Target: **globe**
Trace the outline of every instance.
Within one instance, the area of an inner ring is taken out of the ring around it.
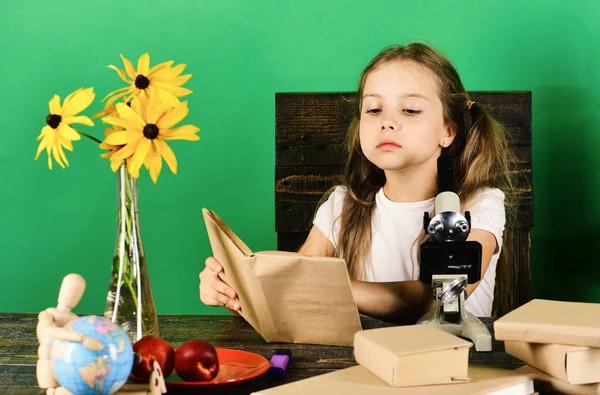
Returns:
[[[133,349],[129,338],[121,327],[109,320],[99,316],[90,315],[81,317],[66,326],[74,331],[97,340],[104,346],[100,351],[92,351],[86,348],[82,343],[65,340],[55,340],[52,346],[51,355],[54,374],[61,386],[74,394],[81,395],[105,395],[114,393],[126,382],[131,371],[133,363]]]

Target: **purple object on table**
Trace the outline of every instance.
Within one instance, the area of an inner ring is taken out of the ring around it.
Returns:
[[[291,356],[291,350],[287,349],[277,349],[274,354],[271,358],[270,363],[271,365],[269,369],[269,374],[274,376],[283,377],[287,370]]]

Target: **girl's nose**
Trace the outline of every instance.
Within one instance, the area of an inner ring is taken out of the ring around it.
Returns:
[[[399,130],[396,124],[393,121],[389,120],[384,120],[382,123],[382,131],[384,131],[387,129],[393,131]]]

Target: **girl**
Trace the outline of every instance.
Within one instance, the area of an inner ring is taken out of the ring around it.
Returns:
[[[509,168],[512,158],[503,129],[484,109],[470,99],[455,69],[446,57],[427,45],[415,43],[405,46],[394,46],[384,49],[366,66],[361,75],[355,116],[347,133],[348,159],[344,174],[344,182],[325,195],[326,201],[318,208],[310,234],[298,253],[309,255],[343,257],[346,261],[359,313],[394,322],[413,322],[433,307],[432,287],[419,281],[418,246],[427,239],[422,225],[424,211],[432,213],[437,189],[437,159],[442,154],[454,157],[455,181],[463,212],[469,210],[473,219],[469,240],[475,240],[482,244],[482,278],[476,283],[467,286],[466,309],[476,316],[491,316],[496,274],[506,221],[513,218],[505,212],[505,191],[512,190]],[[206,259],[206,267],[200,274],[200,295],[203,303],[236,311],[240,306],[235,302],[236,292],[217,277],[222,267],[213,257]]]

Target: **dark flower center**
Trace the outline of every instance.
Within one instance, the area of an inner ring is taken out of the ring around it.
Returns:
[[[63,118],[59,115],[55,114],[51,114],[46,117],[46,121],[49,126],[54,129],[56,129],[60,123],[62,119]]]
[[[148,124],[144,127],[143,132],[143,134],[146,138],[150,139],[154,139],[158,136],[159,132],[159,131],[158,127],[154,124]]]
[[[148,87],[150,82],[149,82],[148,78],[141,74],[136,77],[135,84],[136,88],[140,89],[144,89]]]

